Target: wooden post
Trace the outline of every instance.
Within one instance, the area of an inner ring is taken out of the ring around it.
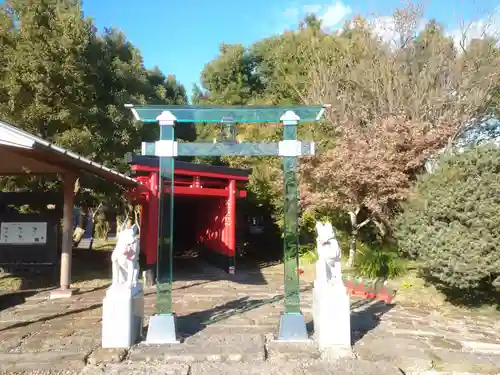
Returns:
[[[61,298],[72,296],[71,281],[72,254],[73,244],[72,236],[73,232],[73,219],[74,197],[74,186],[76,179],[75,175],[67,173],[63,177],[63,191],[64,199],[63,214],[62,237],[62,246],[60,270],[60,289],[56,290],[51,293],[51,298]]]

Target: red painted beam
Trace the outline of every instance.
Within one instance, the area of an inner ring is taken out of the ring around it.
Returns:
[[[201,186],[204,187],[212,187],[227,188],[227,181],[221,180],[217,181],[197,178],[199,176],[193,176],[193,178],[181,178],[184,176],[176,176],[174,181],[176,185],[193,185],[193,187]],[[139,183],[138,187],[134,187],[131,191],[135,189],[139,189],[144,192],[145,186],[149,186],[149,178],[146,176],[139,176],[136,178]],[[238,190],[245,190],[246,181],[238,181],[236,185]]]
[[[214,178],[220,178],[226,180],[232,180],[230,179],[241,181],[248,181],[248,177],[220,173],[206,172],[194,171],[179,169],[175,169],[175,175],[192,176],[196,176]],[[158,172],[158,168],[149,166],[139,165],[132,165],[131,168],[132,171],[149,172]]]
[[[201,188],[178,186],[174,186],[174,195],[189,195],[196,196],[219,197],[224,197],[228,196],[228,191],[221,189],[205,188]],[[168,187],[163,191],[168,192]]]
[[[179,186],[174,186],[174,195],[183,195],[211,197],[229,197],[229,191],[225,189],[202,188]],[[237,191],[237,197],[243,198],[246,197],[246,191]],[[163,192],[168,193],[168,188],[165,188]]]
[[[228,197],[229,193],[227,189],[201,188],[182,186],[174,186],[176,196],[177,195],[184,195],[206,197]],[[146,202],[151,199],[151,193],[148,191],[146,186],[142,186],[129,192],[129,195],[132,200],[138,203]],[[236,198],[246,198],[248,193],[244,190],[236,190]],[[164,192],[168,192],[168,188],[165,188]]]

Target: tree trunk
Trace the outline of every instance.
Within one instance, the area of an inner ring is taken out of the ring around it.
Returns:
[[[92,250],[95,233],[96,223],[96,218],[100,209],[102,205],[102,203],[100,203],[96,209],[92,212],[89,209],[89,216],[91,213],[92,225],[91,232],[91,236],[89,244],[89,250]]]
[[[93,221],[92,225],[91,236],[89,244],[89,250],[92,250],[93,244],[95,233],[95,224]]]
[[[354,262],[356,254],[357,247],[356,247],[358,231],[357,229],[353,228],[351,235],[351,239],[350,244],[348,261],[346,266],[350,268],[354,265]]]
[[[381,221],[373,219],[373,222],[377,227],[379,231],[380,235],[382,238],[383,240],[387,235],[387,229],[384,223]]]
[[[79,244],[83,238],[84,235],[86,230],[88,219],[88,209],[85,207],[81,207],[77,226],[74,230],[73,237],[73,241],[74,247],[78,247]]]
[[[353,266],[356,254],[356,243],[357,239],[358,231],[357,217],[361,209],[361,207],[357,207],[355,211],[349,211],[349,213],[351,224],[352,231],[351,234],[351,239],[349,253],[348,261],[346,266],[349,268]]]
[[[362,223],[358,224],[357,219],[358,219],[358,215],[361,210],[361,206],[358,206],[355,211],[349,211],[350,218],[352,231],[351,234],[351,239],[348,260],[346,266],[349,267],[353,267],[357,251],[357,237],[360,229],[370,222],[370,219],[365,219]]]

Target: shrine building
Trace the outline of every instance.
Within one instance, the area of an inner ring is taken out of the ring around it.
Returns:
[[[179,161],[175,161],[174,174],[174,213],[173,228],[175,249],[183,250],[193,248],[208,250],[211,259],[229,273],[234,273],[236,250],[236,216],[237,199],[246,197],[245,185],[248,181],[250,171],[248,170]],[[155,264],[157,260],[159,213],[159,196],[158,192],[159,166],[159,158],[154,156],[145,156],[129,154],[125,158],[130,167],[133,175],[138,185],[129,190],[131,201],[141,205],[141,247],[147,267]],[[165,191],[169,188],[165,186]]]

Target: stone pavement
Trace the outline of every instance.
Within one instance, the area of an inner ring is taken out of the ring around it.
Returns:
[[[243,270],[233,277],[215,269],[200,266],[189,275],[189,268],[176,273],[178,279],[174,284],[174,307],[179,316],[179,329],[185,341],[182,345],[166,346],[148,346],[140,344],[128,350],[106,350],[100,348],[101,303],[106,289],[83,290],[69,300],[48,300],[48,292],[13,296],[0,296],[0,373],[49,374],[166,374],[179,375],[312,374],[354,374],[358,375],[379,374],[500,374],[500,319],[456,312],[446,312],[357,300],[352,300],[352,319],[354,358],[335,361],[322,360],[313,343],[292,345],[276,343],[273,339],[282,309],[283,278],[282,267],[272,267],[251,271]],[[311,320],[311,290],[309,285],[303,284],[302,308],[307,320]],[[147,318],[154,312],[155,290],[148,290],[145,300]],[[10,300],[13,306],[6,306]]]

